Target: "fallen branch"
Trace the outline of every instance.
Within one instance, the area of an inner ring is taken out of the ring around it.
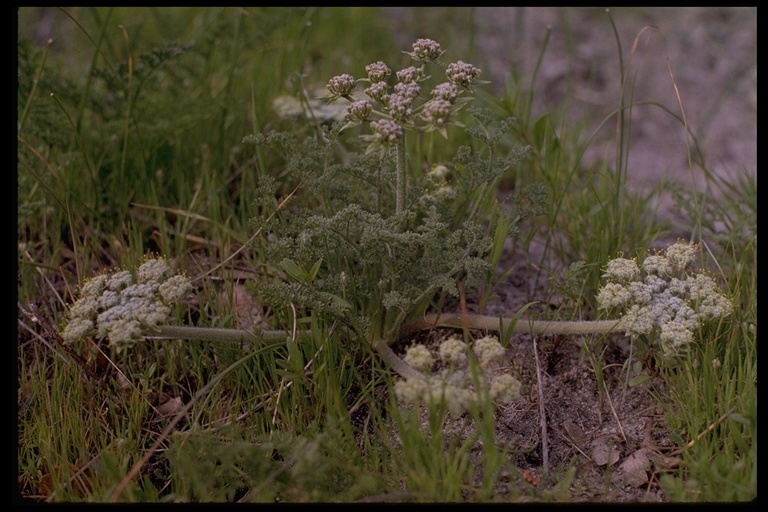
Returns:
[[[537,386],[539,406],[541,434],[542,458],[542,467],[545,475],[549,475],[548,443],[548,439],[546,417],[546,410],[544,400],[542,377],[541,369],[538,352],[536,337],[534,335],[533,340],[533,348],[535,360],[535,364],[537,379]]]

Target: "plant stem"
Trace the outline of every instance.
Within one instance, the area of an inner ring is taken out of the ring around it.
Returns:
[[[158,327],[157,330],[147,334],[147,338],[158,339],[178,339],[237,344],[259,345],[266,343],[286,340],[287,331],[271,330],[261,330],[257,328],[253,331],[239,329],[167,325]]]
[[[518,319],[513,325],[514,320],[510,318],[502,318],[486,315],[467,315],[463,318],[457,314],[447,314],[426,314],[422,319],[412,321],[402,326],[400,333],[400,338],[421,330],[438,327],[446,327],[461,328],[465,326],[471,329],[498,331],[502,328],[506,330],[512,327],[512,332],[519,333],[541,334],[546,333],[571,335],[608,333],[614,329],[620,324],[620,320],[586,321],[559,321]]]
[[[451,314],[445,315],[432,313],[425,315],[420,319],[406,323],[400,328],[399,336],[388,339],[378,339],[372,342],[373,348],[389,367],[403,377],[424,379],[424,375],[405,363],[390,347],[395,342],[418,331],[440,327],[464,328],[493,331],[512,329],[516,333],[577,335],[582,334],[600,334],[610,332],[620,324],[620,320],[588,321],[558,321],[514,319],[483,315],[465,315]],[[154,339],[180,339],[248,345],[249,350],[254,345],[285,340],[288,335],[287,331],[273,330],[260,330],[250,331],[238,329],[180,326],[160,326],[146,337]]]
[[[390,347],[391,343],[385,340],[379,340],[373,343],[373,348],[389,367],[404,378],[408,379],[412,378],[425,379],[425,376],[420,372],[416,370],[400,358]]]
[[[407,170],[405,134],[403,134],[397,142],[396,147],[396,214],[400,214],[404,209],[407,199]]]

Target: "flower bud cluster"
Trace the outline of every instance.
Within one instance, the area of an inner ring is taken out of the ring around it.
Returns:
[[[455,63],[449,64],[446,71],[446,75],[450,82],[465,89],[469,90],[473,82],[480,74],[481,70],[471,64],[459,61]]]
[[[396,72],[396,76],[401,83],[406,84],[416,83],[419,81],[424,79],[424,71],[422,68],[418,68],[414,66],[411,66]]]
[[[401,82],[394,85],[395,94],[413,100],[419,96],[421,92],[421,86],[414,82]]]
[[[365,94],[377,101],[384,103],[388,90],[388,85],[384,82],[373,82],[372,85],[364,90]]]
[[[333,77],[326,86],[333,98],[348,96],[352,94],[356,86],[356,82],[353,76],[349,74],[344,74]]]
[[[419,128],[427,131],[438,130],[442,135],[447,136],[446,125],[451,124],[451,114],[463,106],[463,102],[456,102],[462,92],[468,91],[481,72],[475,66],[460,61],[448,65],[446,74],[448,81],[437,85],[430,93],[431,98],[417,106],[416,101],[422,93],[421,82],[426,81],[425,67],[427,63],[442,65],[438,60],[444,52],[438,43],[430,39],[418,39],[413,45],[413,52],[406,52],[414,61],[421,62],[420,66],[410,66],[395,72],[397,82],[391,89],[387,82],[393,72],[385,62],[379,61],[364,66],[367,77],[356,81],[352,75],[344,74],[333,77],[326,86],[331,95],[328,101],[334,101],[343,96],[351,102],[347,109],[345,120],[351,126],[367,121],[374,115],[389,121],[394,121],[403,128]],[[375,121],[370,124],[374,132],[369,138],[373,142],[368,150],[397,141],[403,131],[394,129],[388,124],[373,125]],[[364,93],[379,106],[378,112],[372,104],[352,100],[357,81],[369,82],[370,86],[364,89]],[[423,123],[417,127],[418,119]]]
[[[424,104],[424,119],[429,123],[436,126],[441,127],[447,122],[452,110],[452,103],[443,99],[435,98]]]
[[[394,121],[386,119],[383,119],[371,122],[371,128],[373,129],[376,140],[382,142],[392,142],[403,136],[403,129],[401,125]]]
[[[74,342],[86,336],[94,336],[107,339],[119,350],[130,346],[141,338],[147,330],[153,329],[170,318],[172,304],[182,299],[193,287],[186,276],[172,273],[169,263],[163,258],[148,260],[140,266],[135,277],[131,272],[123,270],[110,275],[103,274],[85,281],[80,288],[80,298],[69,307],[69,321],[62,333],[63,339],[68,342]]]
[[[369,80],[373,83],[385,82],[391,74],[392,70],[382,61],[378,61],[378,62],[370,64],[365,67],[366,72],[368,75]]]
[[[411,107],[413,103],[414,98],[398,93],[394,93],[387,96],[385,101],[390,114],[394,119],[405,122],[409,118],[411,117],[413,112]]]
[[[348,122],[363,121],[368,120],[373,109],[371,103],[365,100],[358,100],[349,105],[345,118]]]
[[[439,57],[444,53],[441,48],[440,44],[430,39],[420,38],[412,46],[414,51],[410,54],[414,60],[429,62],[436,62]]]
[[[440,99],[453,103],[457,98],[459,94],[459,89],[455,84],[448,82],[443,82],[435,87],[432,91],[431,95],[436,99]]]
[[[694,259],[697,248],[696,244],[677,242],[661,253],[647,256],[640,267],[635,260],[620,258],[609,261],[603,276],[609,281],[598,291],[597,299],[600,309],[624,309],[620,324],[628,336],[657,335],[665,355],[673,355],[693,341],[694,330],[707,320],[727,317],[734,310],[731,301],[721,293],[716,283],[710,276],[703,273],[691,273],[687,271]]]
[[[468,356],[469,346],[463,341],[452,336],[442,341],[435,352],[422,345],[416,344],[408,348],[404,357],[405,362],[426,374],[426,379],[415,378],[397,381],[394,387],[395,395],[400,402],[406,404],[431,404],[444,405],[452,415],[459,416],[480,402],[488,394],[493,401],[501,405],[520,399],[520,383],[513,375],[503,374],[491,377],[487,369],[490,364],[504,356],[505,351],[497,339],[490,336],[476,340],[472,345],[472,351],[480,364],[478,370],[483,390],[476,390],[472,384],[468,367],[469,361]],[[434,368],[439,365],[443,367],[439,372],[433,373]]]

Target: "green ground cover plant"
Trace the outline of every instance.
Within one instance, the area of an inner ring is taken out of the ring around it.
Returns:
[[[591,138],[556,121],[555,113],[532,119],[526,87],[512,76],[499,97],[484,89],[483,71],[434,39],[417,38],[410,48],[397,49],[374,8],[128,9],[57,9],[54,15],[73,29],[66,52],[19,35],[18,146],[19,494],[34,501],[161,502],[571,501],[576,467],[549,468],[544,445],[541,486],[514,464],[515,450],[499,443],[497,418],[537,384],[507,362],[518,335],[578,337],[601,390],[608,390],[611,366],[617,366],[619,387],[649,386],[673,441],[647,481],[672,501],[747,501],[756,497],[756,186],[750,179],[728,184],[701,168],[702,175],[725,192],[726,201],[714,203],[694,191],[676,190],[693,223],[682,230],[656,221],[648,197],[627,190],[625,157],[591,174],[580,163]],[[529,253],[533,239],[543,240],[544,253],[533,271],[554,275],[544,299],[559,294],[568,298],[555,312],[541,307],[541,298],[524,301],[503,315],[484,312],[509,274],[502,263],[510,248]],[[622,155],[634,105],[629,84],[612,121],[618,123],[617,154]],[[622,363],[610,365],[606,356],[619,338],[630,342]],[[574,219],[590,217],[597,240]],[[32,24],[33,10],[22,12],[19,20]],[[673,229],[686,239],[663,239]]]

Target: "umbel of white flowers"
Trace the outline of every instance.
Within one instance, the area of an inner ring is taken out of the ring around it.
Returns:
[[[467,411],[487,397],[500,405],[520,399],[520,382],[513,376],[507,373],[492,376],[493,365],[506,353],[496,337],[487,336],[474,341],[471,346],[471,351],[479,364],[474,372],[475,380],[469,366],[469,345],[456,337],[449,337],[440,343],[438,350],[434,353],[423,345],[415,344],[407,349],[404,359],[411,367],[424,372],[425,378],[410,378],[398,380],[394,386],[395,395],[400,402],[407,405],[426,404],[444,405],[452,415],[458,416]],[[432,372],[438,361],[442,369],[436,372]]]
[[[640,265],[633,259],[618,258],[609,261],[603,277],[609,281],[598,291],[597,300],[600,308],[610,310],[619,309],[624,311],[617,328],[625,330],[627,335],[633,337],[656,334],[665,356],[678,354],[681,349],[693,341],[695,329],[705,321],[726,317],[733,312],[733,304],[719,290],[715,281],[708,274],[689,272],[689,266],[693,261],[698,247],[694,244],[677,242],[658,254],[648,255]]]
[[[86,336],[94,336],[107,339],[119,351],[131,346],[169,319],[172,310],[170,306],[184,297],[193,287],[186,276],[172,273],[169,263],[164,259],[157,258],[148,260],[139,267],[135,277],[130,271],[123,270],[110,274],[102,274],[85,281],[80,288],[81,297],[70,306],[69,313],[70,320],[62,333],[64,340],[70,342],[81,339]]]

